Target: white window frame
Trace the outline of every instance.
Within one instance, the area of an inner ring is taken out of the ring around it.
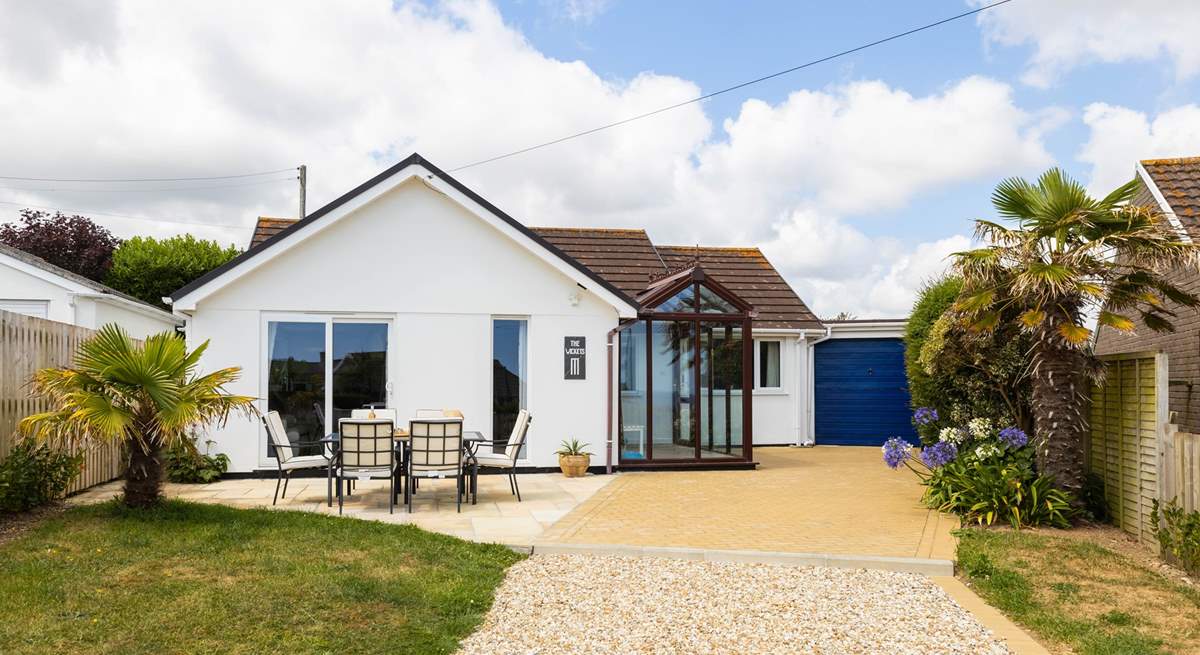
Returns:
[[[337,323],[385,323],[388,327],[388,347],[385,367],[387,374],[386,388],[389,406],[394,400],[393,372],[396,322],[391,314],[297,312],[262,312],[260,318],[260,392],[259,409],[265,415],[268,410],[269,378],[270,368],[269,357],[269,322],[291,322],[323,324],[325,341],[325,391],[323,404],[326,420],[325,433],[333,432],[332,419],[333,325]],[[268,445],[265,439],[259,439],[259,466],[264,467],[275,467],[275,461],[268,456]]]
[[[494,361],[495,353],[495,322],[499,320],[510,321],[521,321],[524,325],[523,333],[524,337],[520,346],[520,369],[519,374],[521,381],[519,407],[528,411],[529,405],[529,395],[528,391],[531,384],[529,377],[530,370],[529,359],[530,325],[531,321],[529,315],[510,315],[498,314],[490,316],[489,325],[489,367],[488,371],[489,387],[488,401],[489,411],[493,411],[494,397],[494,384],[495,380],[490,368],[490,361]],[[531,450],[527,432],[526,441],[523,446],[524,456],[518,458],[518,462],[528,463]],[[510,435],[498,435],[492,434],[492,441],[502,436],[506,437]],[[494,417],[489,417],[489,423],[494,424]]]
[[[782,394],[786,392],[784,382],[786,375],[783,338],[773,337],[769,338],[754,338],[754,372],[753,389],[754,393],[771,394]],[[779,386],[760,387],[761,375],[761,343],[777,343],[777,349],[779,376]]]
[[[6,311],[36,318],[48,319],[50,301],[46,299],[0,299],[0,310]]]

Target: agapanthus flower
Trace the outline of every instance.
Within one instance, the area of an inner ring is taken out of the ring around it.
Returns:
[[[981,460],[988,460],[1000,454],[1000,450],[999,447],[992,443],[985,443],[977,446],[974,452],[976,457]]]
[[[928,407],[920,407],[914,411],[913,420],[919,425],[926,425],[937,421],[939,417],[936,409]]]
[[[968,429],[972,437],[981,440],[989,437],[992,429],[991,421],[986,418],[976,418],[968,421]]]
[[[937,468],[945,465],[952,461],[957,457],[958,451],[957,447],[952,443],[947,441],[940,441],[932,445],[924,448],[921,450],[921,459],[929,468]]]
[[[957,445],[965,441],[967,435],[965,430],[955,427],[945,427],[939,433],[939,441],[948,442]]]
[[[998,436],[999,440],[1007,446],[1015,449],[1024,447],[1028,442],[1028,437],[1024,431],[1017,427],[1008,427],[1001,430]]]
[[[884,461],[890,468],[895,469],[911,458],[911,444],[905,440],[899,437],[892,437],[886,441],[882,448]]]

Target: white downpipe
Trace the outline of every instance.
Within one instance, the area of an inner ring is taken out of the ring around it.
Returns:
[[[808,381],[805,389],[806,397],[806,404],[808,411],[805,428],[800,445],[815,446],[815,346],[820,343],[832,337],[832,326],[827,325],[825,329],[825,335],[808,342],[807,359],[807,371]]]

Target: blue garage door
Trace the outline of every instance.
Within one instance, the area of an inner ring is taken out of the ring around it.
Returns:
[[[901,436],[915,442],[915,431],[910,420],[910,401],[904,367],[903,344],[901,339],[831,339],[815,345],[815,438],[817,444],[864,445],[880,445],[891,436]]]

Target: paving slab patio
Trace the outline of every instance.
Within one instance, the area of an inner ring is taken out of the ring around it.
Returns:
[[[581,478],[569,478],[557,473],[520,475],[522,503],[512,496],[505,476],[483,475],[479,477],[478,505],[463,504],[460,512],[456,511],[454,480],[423,480],[410,514],[400,505],[393,513],[388,513],[388,482],[375,480],[358,482],[354,493],[345,500],[342,515],[393,523],[404,523],[470,540],[528,547],[551,525],[619,476],[588,475]],[[228,479],[209,484],[166,484],[163,489],[168,497],[202,503],[216,503],[240,507],[270,507],[276,484],[274,479]],[[287,494],[274,508],[279,509],[337,514],[336,500],[332,508],[326,506],[326,478],[295,478],[289,485]],[[97,502],[109,499],[120,493],[120,481],[92,488],[67,500],[72,504]]]
[[[878,448],[820,446],[813,448],[757,448],[753,455],[762,466],[755,471],[625,472],[544,532],[538,541],[545,544],[591,544],[810,553],[953,560],[957,543],[951,533],[958,520],[923,507],[920,501],[922,489],[914,475],[906,470],[891,470],[883,465]]]

